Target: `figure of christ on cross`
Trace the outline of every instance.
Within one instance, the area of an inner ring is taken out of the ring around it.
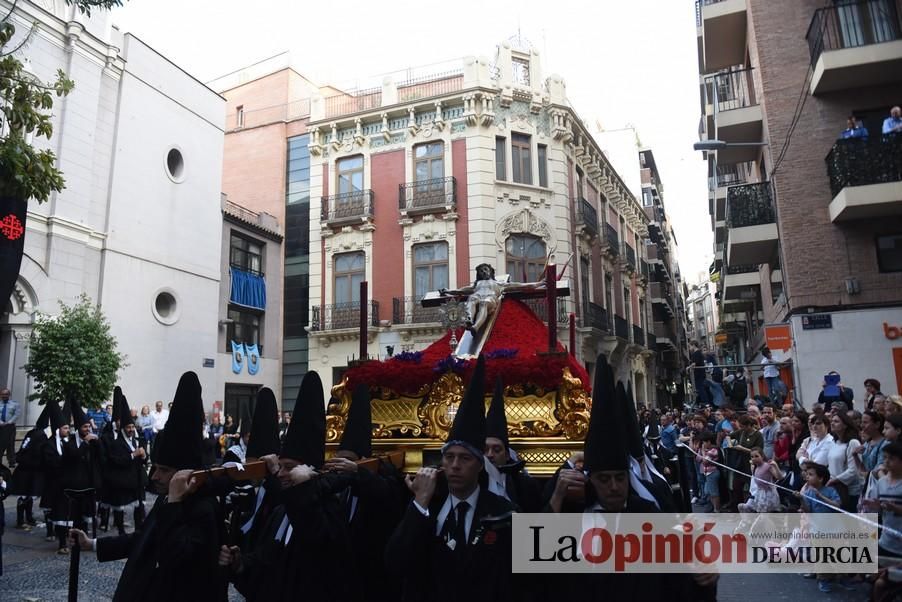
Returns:
[[[499,309],[501,302],[505,295],[517,298],[548,298],[550,306],[548,310],[553,322],[556,315],[556,297],[569,295],[569,288],[566,282],[556,281],[553,264],[549,266],[550,277],[543,281],[527,283],[507,283],[496,280],[494,268],[490,265],[484,263],[476,266],[476,278],[473,285],[452,290],[444,289],[428,293],[422,300],[422,307],[433,307],[462,296],[467,296],[466,308],[468,315],[466,326],[473,344],[466,344],[461,340],[461,349],[469,349],[472,356],[478,353],[489,334],[492,318]],[[547,293],[550,281],[556,289],[556,294],[552,296]]]

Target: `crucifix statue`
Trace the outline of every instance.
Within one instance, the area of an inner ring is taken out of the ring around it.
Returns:
[[[472,285],[452,290],[442,289],[428,293],[421,302],[423,307],[432,307],[447,303],[456,303],[459,298],[466,297],[463,325],[466,329],[453,354],[457,357],[468,358],[477,356],[488,338],[504,297],[508,296],[521,299],[536,298],[545,298],[547,302],[547,314],[549,318],[549,346],[552,345],[551,333],[554,328],[554,339],[556,342],[556,297],[569,295],[569,282],[557,280],[554,263],[546,266],[546,277],[543,281],[527,283],[508,282],[507,277],[500,280],[495,278],[495,272],[491,265],[483,263],[476,267],[476,279]],[[446,312],[446,315],[460,312]],[[453,328],[456,324],[447,324]],[[551,346],[549,352],[555,349]]]

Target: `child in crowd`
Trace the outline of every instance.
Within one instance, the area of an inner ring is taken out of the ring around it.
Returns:
[[[882,565],[897,564],[902,563],[902,538],[899,534],[902,530],[902,443],[894,442],[883,448],[885,474],[877,481],[874,493],[874,499],[865,500],[862,504],[865,511],[880,512],[883,527],[878,542],[878,557]],[[874,588],[873,599],[880,600],[891,585],[888,581],[885,569],[879,575]]]
[[[720,496],[719,485],[720,473],[717,465],[712,462],[718,462],[719,454],[716,442],[716,438],[713,433],[706,431],[700,436],[701,446],[700,473],[700,488],[702,495],[702,500],[706,499],[710,501],[713,507],[713,512],[720,512]]]
[[[831,486],[826,485],[830,478],[830,473],[826,466],[809,461],[805,466],[805,473],[806,483],[798,494],[801,498],[802,510],[809,513],[834,513],[841,505],[841,497],[837,490]],[[832,585],[833,575],[817,574],[818,585],[820,592],[827,593],[832,592]],[[805,576],[811,577],[811,573]]]
[[[737,505],[740,513],[751,512],[761,513],[778,512],[780,505],[780,500],[774,482],[784,477],[782,471],[774,460],[766,461],[762,449],[758,447],[753,447],[750,452],[750,456],[753,473],[751,488],[753,495],[744,503]]]

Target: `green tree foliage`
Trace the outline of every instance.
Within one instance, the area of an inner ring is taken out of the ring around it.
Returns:
[[[61,191],[65,186],[63,175],[57,167],[55,154],[48,149],[38,150],[30,142],[36,138],[50,138],[53,133],[51,112],[55,98],[67,95],[74,88],[74,82],[60,69],[54,82],[43,82],[27,72],[17,55],[39,25],[33,24],[30,32],[14,43],[16,28],[12,22],[12,15],[19,0],[14,0],[9,12],[0,16],[0,133],[0,195],[41,202],[47,201],[52,193]],[[66,0],[68,4],[76,6],[81,13],[90,16],[92,9],[109,9],[122,4],[122,0]]]
[[[125,356],[116,351],[117,341],[110,333],[110,327],[102,312],[83,294],[75,305],[70,306],[60,303],[61,310],[58,316],[38,315],[29,341],[29,360],[23,368],[35,381],[35,392],[29,398],[61,401],[73,393],[85,407],[98,408],[110,397],[116,382],[119,369],[124,366]]]

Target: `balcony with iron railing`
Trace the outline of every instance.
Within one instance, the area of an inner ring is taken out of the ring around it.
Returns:
[[[703,72],[711,72],[742,63],[745,57],[747,30],[747,11],[746,0],[701,0],[701,6],[696,6],[697,20],[701,24],[703,37]]]
[[[610,318],[605,308],[590,301],[583,311],[582,318],[582,326],[586,328],[593,328],[607,332],[611,332]]]
[[[763,115],[758,99],[755,87],[755,72],[752,68],[729,70],[706,78],[713,96],[709,101],[713,107],[714,135],[709,137],[729,143],[746,143],[761,140],[763,128]],[[755,160],[761,151],[761,147],[751,146],[730,146],[717,152],[717,164],[723,167],[730,164]]]
[[[457,204],[457,195],[456,178],[452,176],[443,178],[437,178],[399,184],[399,208],[402,214],[411,215],[430,213],[438,211],[455,211]]]
[[[770,182],[757,183],[730,187],[728,191],[725,219],[726,228],[725,261],[728,265],[751,264],[758,265],[770,262],[776,258],[778,242],[778,234],[775,211],[772,194],[772,187]]]
[[[606,245],[606,251],[613,256],[618,256],[620,251],[619,236],[616,228],[605,221],[604,228],[604,238]]]
[[[365,221],[374,217],[374,194],[371,189],[354,191],[341,194],[322,197],[321,221],[329,225],[336,225],[344,223],[351,223]]]
[[[831,221],[836,222],[893,216],[902,214],[902,133],[874,137],[873,141],[865,138],[846,139],[837,141],[826,158],[826,162],[832,197],[829,207]]]
[[[623,242],[621,246],[621,252],[620,256],[622,261],[623,268],[630,273],[635,273],[637,265],[636,260],[636,253],[632,246],[625,242]]]
[[[313,305],[310,327],[310,331],[325,331],[343,329],[359,328],[361,315],[361,305],[358,301],[324,305]],[[367,301],[366,306],[368,313],[367,322],[370,327],[375,327],[379,325],[379,303],[375,301]]]
[[[815,94],[887,84],[902,81],[902,0],[847,0],[829,5],[815,11],[806,34],[812,67],[814,71],[810,85],[811,94]]]
[[[669,347],[672,349],[676,349],[676,342],[677,338],[667,323],[660,321],[654,321],[654,332],[656,340],[656,345],[659,349],[663,346]]]
[[[630,341],[630,329],[627,320],[619,316],[615,315],[614,318],[614,331],[616,336],[626,341]]]
[[[431,307],[425,308],[421,306],[421,297],[409,297],[397,298],[393,298],[392,317],[392,323],[396,325],[424,324],[429,323],[437,323],[441,322],[441,313],[439,307]]]
[[[538,318],[547,323],[547,304],[545,298],[539,298],[535,299],[524,299],[523,301],[533,312]],[[564,303],[559,300],[556,307],[558,324],[565,324],[569,323],[569,316]]]
[[[633,337],[632,342],[636,345],[646,347],[646,339],[644,331],[640,326],[632,325],[632,331]]]
[[[585,234],[590,237],[595,237],[598,233],[598,214],[596,208],[584,198],[580,197],[575,199],[577,227],[582,229]]]
[[[675,314],[672,303],[673,301],[673,296],[671,292],[665,284],[660,282],[652,282],[649,286],[648,296],[654,306],[659,306],[661,310],[668,318],[672,318]]]

